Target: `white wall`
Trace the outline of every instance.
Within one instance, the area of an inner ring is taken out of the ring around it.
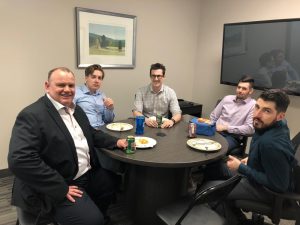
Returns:
[[[200,31],[198,44],[199,44],[196,67],[196,75],[194,81],[194,85],[193,100],[203,104],[203,116],[208,117],[215,104],[216,100],[227,94],[235,93],[235,87],[219,84],[220,78],[222,44],[223,24],[227,23],[253,21],[289,18],[299,18],[300,16],[299,12],[300,2],[296,0],[253,0],[249,1],[245,0],[205,0],[202,1],[199,13],[200,17]],[[300,124],[299,120],[300,110],[300,96],[290,96],[291,103],[287,112],[287,118],[291,132],[292,138],[300,129]],[[260,91],[256,91],[254,95],[256,98]]]
[[[77,83],[83,83],[84,71],[76,68],[75,13],[75,7],[80,7],[120,13],[133,15],[137,16],[136,69],[107,69],[103,87],[106,94],[114,99],[117,119],[126,118],[131,115],[134,94],[138,87],[146,85],[149,81],[149,69],[151,64],[157,62],[165,63],[167,69],[165,82],[175,89],[179,98],[192,99],[192,84],[195,71],[199,23],[199,12],[201,0],[153,0],[149,1],[131,0],[124,1],[120,0],[88,0],[84,1],[76,0],[25,0],[0,0],[0,48],[1,80],[0,97],[2,101],[0,121],[0,169],[7,168],[6,160],[11,130],[16,117],[20,110],[44,94],[43,85],[49,70],[58,66],[67,66],[77,74]]]
[[[149,82],[148,77],[150,63],[161,62],[167,66],[166,83],[175,89],[179,98],[191,100],[203,104],[203,114],[207,117],[215,104],[216,99],[220,98],[226,94],[234,93],[234,87],[219,84],[221,59],[223,23],[299,17],[300,2],[295,0],[163,0],[142,1],[138,0],[88,0],[84,1],[76,0],[26,0],[0,0],[0,46],[1,82],[0,97],[2,101],[0,119],[0,169],[7,168],[6,158],[11,129],[17,114],[22,108],[34,101],[44,93],[43,86],[48,71],[52,68],[58,66],[67,66],[76,73],[78,84],[83,82],[83,70],[76,69],[75,12],[74,7],[81,7],[128,14],[137,15],[137,60],[135,69],[107,69],[103,89],[116,103],[117,120],[130,116],[134,94],[137,88]],[[291,103],[287,115],[292,135],[299,131],[300,97],[291,96]]]

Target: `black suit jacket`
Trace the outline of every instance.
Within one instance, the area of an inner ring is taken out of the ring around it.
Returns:
[[[8,162],[9,168],[15,176],[12,198],[12,204],[22,208],[40,213],[40,210],[49,211],[53,205],[58,203],[65,199],[68,189],[68,184],[73,180],[77,173],[78,169],[78,160],[74,142],[67,128],[58,112],[47,96],[43,96],[34,103],[22,110],[17,117],[16,121],[13,128],[9,147]],[[83,132],[88,142],[92,168],[98,166],[96,155],[95,148],[112,148],[116,146],[117,138],[111,136],[100,131],[96,131],[90,126],[89,121],[83,110],[78,106],[76,106],[74,115]]]

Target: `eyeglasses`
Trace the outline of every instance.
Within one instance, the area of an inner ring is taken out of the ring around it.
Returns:
[[[160,79],[164,76],[162,75],[151,75],[153,74],[150,75],[152,79],[157,79],[155,78]]]

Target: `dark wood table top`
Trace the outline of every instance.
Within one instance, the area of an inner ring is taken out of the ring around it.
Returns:
[[[171,128],[163,129],[149,127],[145,125],[145,133],[141,136],[149,137],[154,139],[158,142],[153,148],[145,149],[139,149],[133,154],[127,154],[123,151],[119,150],[104,150],[106,154],[113,158],[123,162],[138,165],[156,167],[176,168],[185,167],[190,167],[202,165],[222,158],[226,154],[228,146],[226,139],[216,132],[215,136],[206,136],[196,135],[199,137],[213,140],[219,142],[222,146],[221,150],[213,152],[204,152],[195,150],[187,145],[188,123],[184,121],[181,121]],[[117,122],[125,122],[133,125],[133,129],[126,131],[118,132],[120,131],[111,131],[104,126],[102,130],[110,134],[119,138],[125,138],[130,135],[135,136],[135,119],[127,119]]]

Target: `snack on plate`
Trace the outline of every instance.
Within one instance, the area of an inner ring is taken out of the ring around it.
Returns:
[[[211,120],[210,119],[202,118],[198,118],[197,121],[201,123],[204,123],[211,124]]]
[[[148,144],[148,140],[143,138],[142,138],[138,140],[140,143],[141,144]]]

